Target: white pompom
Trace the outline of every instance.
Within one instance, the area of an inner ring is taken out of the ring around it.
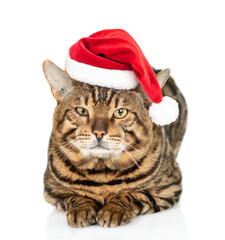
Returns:
[[[176,121],[177,117],[178,117],[179,113],[178,103],[174,100],[171,98],[167,96],[165,96],[161,102],[157,104],[156,103],[152,103],[152,105],[149,110],[149,115],[154,123],[155,123],[162,126],[169,124],[175,121]]]

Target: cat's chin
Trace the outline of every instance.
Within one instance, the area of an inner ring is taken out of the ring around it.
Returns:
[[[81,153],[86,157],[96,157],[105,159],[106,158],[110,158],[115,157],[121,154],[122,151],[120,150],[115,150],[107,149],[103,147],[99,146],[97,146],[93,148],[88,148],[80,149]]]

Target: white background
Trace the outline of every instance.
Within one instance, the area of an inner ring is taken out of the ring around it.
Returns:
[[[224,227],[225,205],[224,180],[225,162],[224,152],[225,120],[224,110],[225,62],[225,24],[224,1],[179,0],[135,1],[118,0],[105,1],[92,0],[38,1],[8,1],[0,2],[0,90],[0,115],[0,148],[0,239],[47,239],[51,240],[66,239],[118,239],[168,239],[188,239],[225,239]],[[70,46],[78,40],[95,32],[106,28],[122,28],[128,31],[137,41],[151,64],[157,68],[169,67],[173,76],[186,98],[189,109],[188,129],[177,160],[182,168],[184,189],[180,203],[172,209],[158,214],[138,217],[126,226],[112,229],[104,229],[98,225],[80,229],[68,227],[63,213],[57,211],[43,200],[43,175],[47,161],[47,147],[52,125],[52,114],[55,106],[55,102],[42,72],[42,62],[47,58],[64,68],[64,59]]]

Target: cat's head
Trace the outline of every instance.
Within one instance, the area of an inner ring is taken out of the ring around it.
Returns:
[[[120,161],[128,165],[136,159],[138,159],[148,150],[152,135],[153,124],[149,116],[148,111],[151,102],[139,85],[135,89],[129,90],[118,90],[90,85],[76,81],[70,78],[67,73],[59,68],[48,59],[43,65],[44,72],[47,80],[50,85],[53,95],[57,102],[53,120],[53,134],[55,141],[61,144],[61,151],[76,152],[86,158],[94,158],[111,159],[116,162]],[[163,71],[157,74],[160,85],[164,84],[168,77],[168,71]]]

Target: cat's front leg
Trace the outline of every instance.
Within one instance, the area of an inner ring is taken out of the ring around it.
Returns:
[[[65,198],[59,200],[56,206],[58,210],[64,210],[66,211],[66,215],[67,221],[70,226],[77,227],[83,227],[94,224],[96,223],[96,219],[97,213],[100,208],[100,204],[98,203],[94,200],[90,198],[79,196],[73,196]]]
[[[164,198],[159,196],[153,196],[150,191],[145,191],[135,192],[118,194],[113,196],[107,200],[107,202],[97,214],[97,221],[101,226],[106,227],[114,227],[127,224],[136,216],[145,214],[150,213],[154,213],[171,207],[176,201],[172,199],[168,198]]]
[[[130,222],[133,217],[135,217],[134,212],[133,213],[131,206],[122,198],[125,196],[118,196],[119,199],[120,197],[124,200],[114,199],[113,199],[104,205],[102,209],[98,212],[97,217],[97,223],[103,227],[114,227],[122,225],[124,225]]]

